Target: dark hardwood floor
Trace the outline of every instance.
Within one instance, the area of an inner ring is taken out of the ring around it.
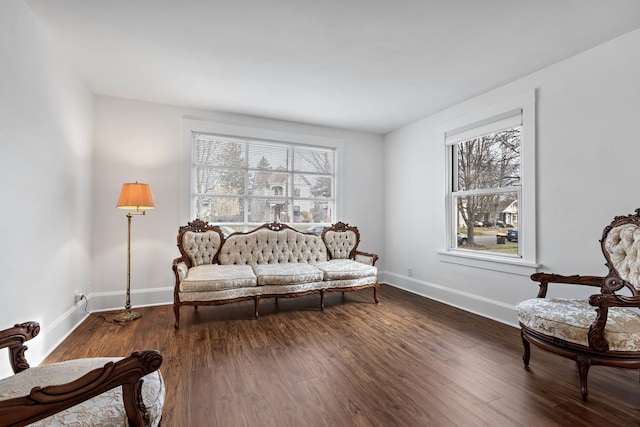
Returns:
[[[273,299],[260,302],[260,319],[252,319],[252,302],[198,308],[182,307],[181,329],[175,331],[172,306],[141,308],[142,318],[124,326],[110,321],[116,313],[93,314],[52,353],[44,363],[80,357],[126,355],[137,349],[158,349],[164,357],[162,370],[168,391],[162,426],[533,426],[640,425],[640,387],[637,371],[593,366],[589,376],[589,402],[583,402],[578,391],[578,375],[574,362],[533,348],[530,371],[522,367],[522,345],[518,329],[383,285],[380,292],[381,304],[375,305],[371,290],[347,293],[344,304],[339,293],[327,295],[325,312],[319,311],[319,295],[280,300],[277,310]]]

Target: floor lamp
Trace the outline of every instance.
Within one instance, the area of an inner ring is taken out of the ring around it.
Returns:
[[[130,296],[130,281],[131,259],[131,221],[133,215],[145,215],[145,209],[153,209],[155,205],[152,193],[149,185],[136,182],[134,183],[124,183],[117,204],[117,208],[132,210],[136,211],[127,213],[128,227],[127,252],[127,273],[126,294],[125,311],[113,319],[118,322],[128,322],[140,318],[142,314],[131,311]]]

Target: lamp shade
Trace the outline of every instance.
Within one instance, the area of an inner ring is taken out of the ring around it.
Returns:
[[[147,184],[135,182],[135,183],[124,183],[117,203],[117,208],[126,209],[133,209],[137,210],[153,209],[155,206],[154,198],[149,185]]]

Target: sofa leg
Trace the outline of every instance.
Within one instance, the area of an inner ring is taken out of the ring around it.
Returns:
[[[275,305],[276,309],[279,309],[279,301],[277,297],[275,299]]]
[[[257,319],[259,315],[259,309],[258,311],[259,303],[259,298],[257,295],[254,299],[254,303],[255,317]]]
[[[577,356],[576,363],[577,361],[579,371],[580,379],[580,388],[581,396],[583,401],[587,401],[588,392],[587,385],[587,377],[591,362],[589,357]]]
[[[379,302],[379,286],[377,283],[375,287],[374,285],[374,300],[377,305]]]
[[[324,290],[320,290],[320,303],[321,311],[325,310],[324,309],[324,300],[325,292]]]
[[[343,290],[342,295],[342,302],[344,303],[346,300],[345,293]]]
[[[180,315],[179,314],[180,306],[176,304],[174,304],[174,310],[175,322],[174,327],[175,329],[179,329],[179,320]]]

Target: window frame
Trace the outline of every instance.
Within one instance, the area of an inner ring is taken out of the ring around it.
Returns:
[[[181,223],[187,223],[195,218],[195,207],[192,201],[193,175],[192,171],[193,161],[193,134],[197,133],[246,139],[256,142],[267,142],[275,145],[282,144],[302,148],[316,147],[331,150],[335,153],[333,195],[334,208],[332,219],[342,217],[343,195],[343,164],[342,155],[344,148],[344,144],[342,140],[321,136],[278,130],[231,124],[221,123],[193,117],[183,117],[181,123],[180,172],[180,213]],[[247,220],[245,216],[244,226],[247,227]],[[292,225],[303,224],[291,222]],[[291,197],[295,197],[292,190]]]
[[[444,249],[438,251],[441,261],[487,269],[526,275],[531,274],[539,266],[536,261],[536,225],[535,186],[536,182],[535,171],[535,128],[535,91],[530,91],[472,111],[469,106],[466,113],[458,118],[442,124],[439,130],[445,152],[446,172],[445,205],[445,226],[443,244]],[[447,142],[446,134],[459,133],[465,129],[472,129],[484,124],[499,120],[516,110],[521,110],[522,129],[521,134],[521,179],[518,198],[518,228],[519,252],[518,256],[505,256],[489,252],[458,249],[453,239],[457,236],[456,222],[457,209],[454,205],[453,189],[453,151],[451,141]]]

